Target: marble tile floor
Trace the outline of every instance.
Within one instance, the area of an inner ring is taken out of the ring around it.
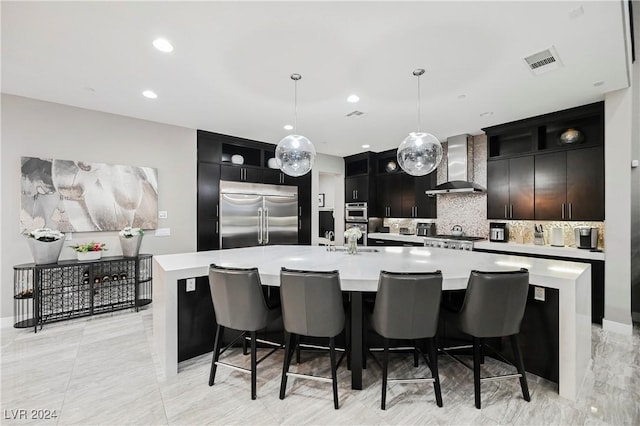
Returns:
[[[137,313],[127,311],[48,325],[36,335],[28,330],[2,329],[1,348],[1,424],[6,425],[45,424],[134,424],[138,425],[263,424],[493,424],[538,425],[546,424],[640,425],[640,327],[636,325],[632,336],[623,336],[603,331],[601,327],[593,325],[593,365],[575,402],[558,396],[556,385],[533,375],[528,376],[532,402],[523,401],[517,380],[483,383],[481,411],[474,408],[472,373],[448,357],[439,357],[444,408],[436,407],[432,384],[392,384],[388,390],[386,411],[380,410],[380,368],[370,361],[363,377],[364,391],[350,390],[350,374],[343,365],[338,372],[340,409],[333,410],[330,384],[290,378],[285,400],[278,399],[283,353],[278,352],[258,366],[258,400],[251,401],[249,376],[219,367],[215,386],[207,385],[210,362],[210,353],[181,363],[178,377],[164,380],[159,374],[157,357],[152,347],[152,321],[151,308]],[[328,355],[304,351],[301,365],[292,364],[292,371],[330,376]],[[424,377],[430,373],[423,362],[417,370],[413,368],[411,355],[397,354],[391,357],[390,377],[402,377],[411,374]],[[484,370],[491,374],[510,371],[505,365],[488,358]],[[228,361],[248,366],[249,358],[234,348],[229,355]],[[56,418],[45,419],[37,418],[55,412]]]

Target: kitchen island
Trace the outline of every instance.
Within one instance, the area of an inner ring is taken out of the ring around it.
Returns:
[[[208,268],[211,263],[235,267],[258,267],[263,285],[279,286],[280,268],[319,270],[339,270],[342,290],[351,292],[352,325],[352,388],[362,389],[362,296],[363,292],[376,292],[379,270],[412,272],[441,270],[443,274],[443,290],[458,290],[466,288],[470,270],[499,271],[525,267],[530,271],[530,285],[559,290],[559,394],[574,400],[591,361],[591,289],[590,266],[585,264],[512,256],[418,247],[382,247],[350,255],[343,251],[328,251],[322,246],[261,246],[248,248],[155,256],[153,260],[154,290],[153,317],[155,342],[165,376],[169,377],[178,373],[177,348],[177,282],[181,279],[208,275]]]

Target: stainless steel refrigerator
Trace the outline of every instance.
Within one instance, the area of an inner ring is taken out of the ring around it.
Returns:
[[[297,186],[272,185],[238,182],[220,181],[220,245],[222,249],[231,248],[248,247],[260,245],[281,245],[298,243],[298,199]]]

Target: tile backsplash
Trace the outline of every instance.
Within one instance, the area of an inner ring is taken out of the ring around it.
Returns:
[[[384,226],[388,226],[393,233],[398,233],[401,227],[408,228],[410,233],[415,233],[416,223],[421,222],[435,222],[437,234],[450,234],[452,226],[459,225],[463,228],[464,235],[481,237],[489,239],[489,222],[500,222],[508,224],[509,234],[509,242],[534,244],[534,224],[542,225],[546,244],[550,244],[551,228],[560,227],[564,229],[564,238],[565,246],[575,246],[574,228],[584,226],[598,228],[598,249],[604,249],[604,222],[571,222],[549,221],[520,221],[488,220],[486,209],[486,194],[448,194],[446,195],[437,195],[437,219],[396,219],[392,218],[384,219]],[[473,142],[469,148],[469,156],[473,158],[473,168],[474,182],[486,187],[487,143],[486,135],[473,136]],[[443,143],[444,155],[441,164],[437,171],[439,184],[447,181],[447,145]]]

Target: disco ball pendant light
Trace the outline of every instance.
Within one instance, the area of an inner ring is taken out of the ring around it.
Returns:
[[[426,71],[423,69],[417,69],[413,71],[413,75],[417,77],[418,85],[418,132],[412,132],[402,141],[397,150],[397,158],[399,166],[407,173],[413,176],[423,176],[429,174],[438,167],[443,155],[443,151],[442,146],[436,137],[430,133],[422,132],[420,128],[421,121],[420,94],[420,76]]]
[[[304,175],[311,170],[316,156],[316,151],[314,146],[309,139],[304,136],[296,134],[297,130],[297,82],[303,77],[299,74],[293,74],[289,77],[294,81],[294,133],[287,136],[278,143],[275,151],[276,159],[281,171],[290,176],[297,177]]]

